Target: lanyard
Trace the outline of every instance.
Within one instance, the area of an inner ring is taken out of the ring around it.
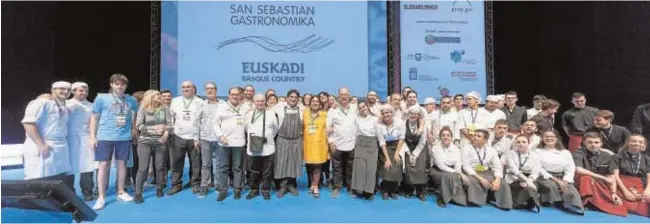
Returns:
[[[342,113],[346,116],[348,115],[349,110],[348,108],[348,112],[344,111],[344,109],[340,106],[339,105],[339,109],[341,112]]]
[[[472,113],[472,109],[470,108],[469,110],[471,118],[472,123],[474,126],[475,122],[475,121],[478,115],[478,108],[475,113]]]
[[[319,118],[320,114],[321,113],[317,112],[315,113],[315,117],[313,112],[310,116],[310,125],[315,125],[315,121]]]
[[[641,164],[641,160],[643,159],[643,156],[641,156],[641,153],[637,154],[637,156],[639,156],[637,163],[636,170],[634,167],[632,163],[632,154],[631,156],[629,152],[626,152],[628,159],[628,163],[629,163],[633,173],[636,175],[639,173]]]
[[[486,151],[487,151],[486,147],[483,147],[483,155],[482,159],[478,151],[478,149],[474,146],[473,146],[477,155],[478,158],[481,165],[482,167],[484,164],[484,160],[486,157]]]
[[[264,111],[260,112],[256,111],[254,111],[252,121],[252,123],[255,123],[256,120],[266,112]]]
[[[239,106],[235,109],[231,103],[229,101],[228,105],[232,111],[236,113],[238,117],[239,115],[240,117],[240,112],[239,112],[241,107],[239,107]]]
[[[609,141],[609,138],[611,134],[613,127],[613,125],[610,125],[610,127],[606,135],[604,131],[603,130],[605,129],[601,129],[600,132],[603,137],[605,141]]]
[[[527,153],[528,155],[524,161],[522,163],[521,154],[518,150],[517,152],[519,161],[519,169],[521,170],[524,166],[530,157],[530,153]]]
[[[124,99],[125,101],[125,97],[118,97],[114,95],[116,94],[111,94],[115,100],[117,105],[118,104],[119,104],[120,112],[119,114],[125,114],[124,110],[125,105],[123,104],[125,104]]]
[[[193,97],[190,101],[189,99],[189,103],[186,99],[183,99],[184,107],[185,110],[188,110],[189,107],[192,103],[194,99]]]
[[[58,112],[59,110],[59,115],[63,115],[65,112],[65,101],[63,101],[63,104],[61,104],[56,100],[54,100],[57,106]]]

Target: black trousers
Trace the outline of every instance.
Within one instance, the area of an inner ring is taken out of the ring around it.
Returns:
[[[323,187],[324,185],[323,186],[324,181],[327,181],[330,177],[330,166],[331,160],[327,160],[326,162],[320,165],[321,172],[321,176],[319,182],[319,186]],[[312,178],[311,173],[313,172],[314,168],[314,166],[306,166],[307,173],[310,175],[307,175],[308,181],[307,186],[311,186]]]
[[[271,191],[271,182],[273,178],[272,174],[273,168],[274,159],[274,155],[270,155],[268,156],[250,156],[249,164],[250,170],[249,168],[250,178],[250,186],[251,190],[259,190],[261,186],[262,191]]]
[[[190,184],[193,186],[200,186],[200,172],[201,166],[199,149],[194,147],[194,140],[187,140],[174,135],[174,146],[171,150],[173,151],[172,155],[172,187],[182,188],[182,179],[186,154],[190,159],[190,168],[192,172],[192,175],[190,175]]]
[[[350,188],[351,186],[352,172],[352,168],[354,160],[354,150],[350,151],[340,151],[336,150],[332,155],[333,175],[333,182],[336,188],[340,188],[344,187]]]

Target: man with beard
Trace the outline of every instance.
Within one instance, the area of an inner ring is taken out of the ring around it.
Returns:
[[[379,99],[376,92],[374,91],[369,91],[366,98],[366,103],[369,109],[371,115],[374,116],[378,117],[380,116],[380,112],[381,104],[379,101]]]
[[[214,128],[215,133],[219,140],[220,149],[219,147],[218,177],[219,193],[217,201],[222,201],[226,199],[228,189],[229,171],[232,164],[233,175],[232,182],[235,190],[234,199],[237,200],[241,198],[244,182],[244,158],[246,143],[246,133],[244,115],[251,109],[240,101],[241,92],[238,87],[229,88],[228,95],[228,101],[226,105],[218,108],[216,114]]]
[[[93,172],[95,168],[94,153],[87,141],[89,136],[89,125],[92,103],[87,101],[88,91],[88,87],[86,83],[80,82],[75,82],[72,87],[74,97],[66,102],[66,106],[69,113],[68,127],[73,127],[68,129],[68,140],[70,156],[70,160],[72,172],[68,177],[73,179],[68,182],[74,182],[74,174],[80,174],[80,186],[84,197],[84,201],[88,202],[93,200],[93,193],[94,183]]]
[[[453,134],[453,140],[454,144],[458,145],[461,137],[460,133],[459,116],[458,112],[454,111],[454,105],[451,96],[445,96],[441,98],[440,105],[440,110],[436,111],[436,115],[438,118],[439,125],[441,128],[446,126],[449,127]]]
[[[280,189],[276,197],[281,198],[288,192],[295,196],[299,194],[297,188],[297,177],[301,176],[303,156],[303,122],[302,120],[303,114],[298,105],[298,101],[300,94],[296,89],[290,89],[287,94],[287,102],[278,104],[274,109],[277,115],[279,128],[276,140],[276,149],[274,173],[274,179],[280,179]]]
[[[70,162],[70,157],[67,138],[68,132],[68,118],[69,114],[66,109],[66,100],[70,94],[71,83],[60,81],[52,84],[50,97],[40,97],[30,102],[26,108],[24,117],[21,122],[26,132],[26,139],[23,146],[24,156],[24,168],[25,180],[66,180],[66,184],[73,188],[73,184],[66,176],[71,171]]]

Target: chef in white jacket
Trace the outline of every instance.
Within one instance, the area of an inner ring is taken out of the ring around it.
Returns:
[[[72,179],[68,181],[74,182],[74,174],[80,174],[80,184],[83,196],[85,201],[94,201],[93,194],[94,183],[93,172],[96,166],[94,149],[88,144],[89,134],[89,124],[91,113],[92,103],[87,101],[88,91],[88,85],[83,82],[76,82],[72,84],[72,89],[73,98],[66,101],[67,110],[69,114],[68,127],[68,137],[67,137],[70,155],[71,175],[67,176]]]
[[[70,164],[70,157],[68,149],[68,143],[66,138],[68,134],[68,113],[65,104],[65,100],[69,97],[70,93],[71,84],[63,81],[59,81],[52,84],[52,98],[38,98],[30,102],[26,108],[25,115],[21,122],[26,132],[26,139],[23,146],[24,158],[24,171],[26,180],[38,179],[59,180],[66,180],[65,176],[71,171]],[[72,183],[66,182],[71,187]]]

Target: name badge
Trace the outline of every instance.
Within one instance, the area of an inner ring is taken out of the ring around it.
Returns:
[[[191,111],[189,110],[185,110],[181,113],[183,114],[182,119],[185,121],[191,121]]]
[[[126,116],[124,115],[117,115],[115,119],[116,121],[116,125],[119,127],[125,126],[126,124]]]
[[[310,135],[315,134],[316,130],[316,126],[314,125],[309,125],[308,130],[308,132]]]
[[[239,125],[243,125],[244,123],[244,121],[242,117],[240,116],[239,115],[236,119],[236,124]]]
[[[474,165],[474,170],[477,172],[484,172],[488,170],[490,168],[484,165],[476,165],[475,167]]]

